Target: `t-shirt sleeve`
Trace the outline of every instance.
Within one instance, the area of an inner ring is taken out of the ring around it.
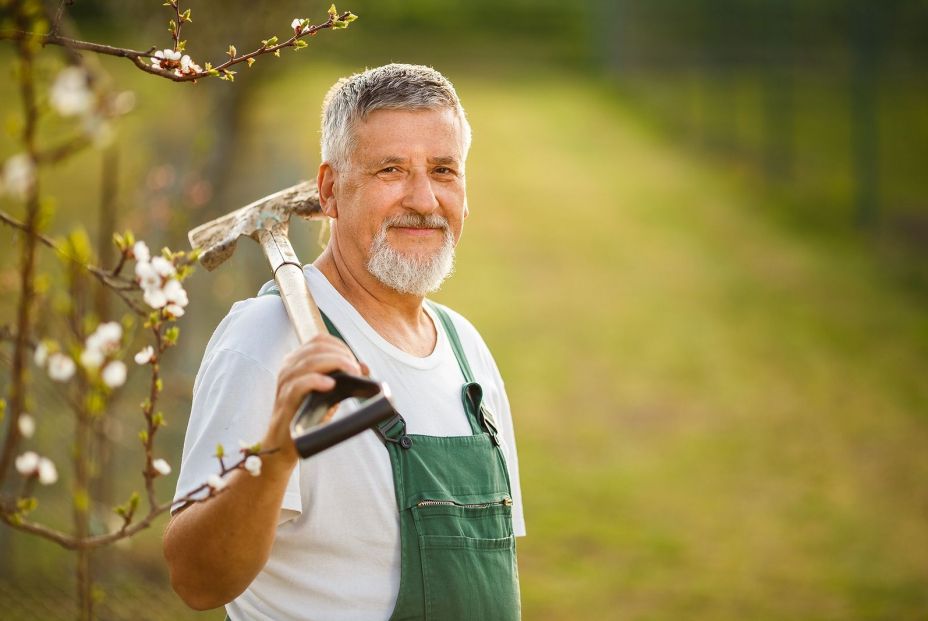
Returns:
[[[220,472],[220,464],[216,456],[217,444],[224,447],[226,465],[240,459],[241,442],[251,446],[265,436],[271,415],[276,389],[276,377],[262,365],[247,355],[231,349],[219,349],[206,355],[199,371],[193,394],[191,412],[186,434],[173,511],[184,505],[178,501],[205,482],[209,476]],[[295,468],[288,483],[281,509],[281,523],[298,516],[302,507],[299,487],[299,468]],[[197,497],[207,494],[204,489]]]

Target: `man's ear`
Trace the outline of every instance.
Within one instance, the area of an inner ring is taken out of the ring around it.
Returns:
[[[320,165],[317,177],[317,185],[319,193],[320,205],[324,214],[331,218],[337,218],[337,207],[335,194],[336,172],[329,163],[324,162]]]

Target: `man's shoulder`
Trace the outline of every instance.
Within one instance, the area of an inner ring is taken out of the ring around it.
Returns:
[[[432,300],[428,300],[428,303],[439,312],[443,312],[450,319],[455,330],[463,343],[473,342],[486,349],[486,344],[477,328],[462,314],[446,305],[440,304]]]
[[[215,330],[207,346],[204,357],[209,357],[220,352],[235,352],[252,359],[269,369],[276,368],[280,358],[297,344],[296,337],[280,297],[272,295],[264,295],[235,302]]]

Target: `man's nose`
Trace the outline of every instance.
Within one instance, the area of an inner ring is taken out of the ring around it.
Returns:
[[[421,213],[430,213],[434,211],[440,206],[432,186],[432,181],[427,172],[423,170],[414,169],[407,179],[406,190],[402,205],[405,208]]]

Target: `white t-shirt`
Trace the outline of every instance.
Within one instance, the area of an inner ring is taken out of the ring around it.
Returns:
[[[369,430],[298,464],[284,496],[276,539],[266,566],[244,593],[226,607],[232,620],[308,620],[335,621],[388,619],[397,600],[400,578],[400,531],[391,466],[387,451],[377,433]],[[237,455],[240,441],[251,444],[263,438],[271,413],[281,359],[298,344],[280,297],[269,295],[236,302],[209,341],[196,379],[175,499],[183,496],[219,470],[215,455],[217,443],[223,444],[229,457]],[[383,339],[331,285],[316,267],[304,268],[315,302],[337,327],[359,359],[368,364],[373,378],[388,383],[396,409],[405,417],[408,433],[441,436],[471,435],[461,398],[462,376],[448,338],[431,309],[425,307],[437,329],[438,341],[432,354],[422,358],[406,353]],[[449,310],[475,377],[483,389],[485,402],[496,417],[512,485],[514,533],[521,537],[525,531],[511,413],[501,377],[489,350],[475,328],[460,315]]]

